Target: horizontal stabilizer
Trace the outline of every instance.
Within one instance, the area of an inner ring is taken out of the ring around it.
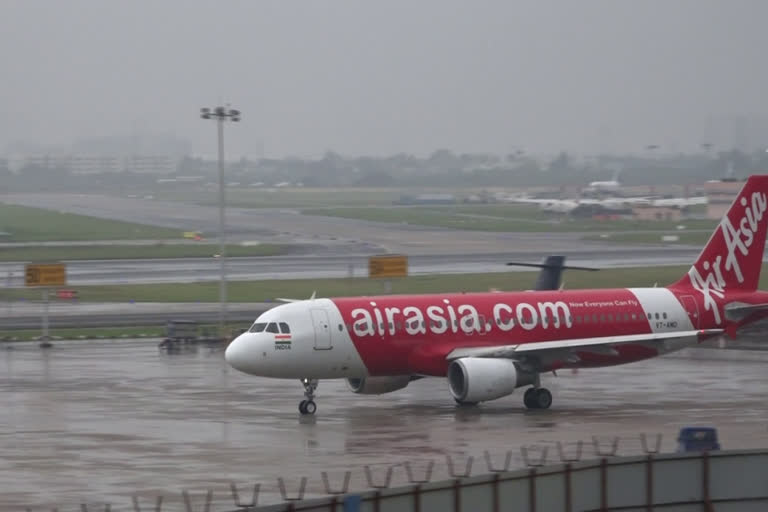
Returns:
[[[724,309],[726,319],[737,322],[754,313],[763,312],[768,311],[768,303],[758,304],[730,303],[726,305]]]

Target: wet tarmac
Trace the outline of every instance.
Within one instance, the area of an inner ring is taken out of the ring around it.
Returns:
[[[484,450],[490,450],[495,465],[502,464],[507,450],[512,450],[512,467],[521,467],[520,446],[548,446],[548,462],[559,461],[554,441],[564,441],[569,454],[574,452],[574,441],[585,440],[583,457],[593,457],[592,436],[598,436],[601,448],[607,449],[614,435],[620,437],[619,454],[641,453],[639,434],[663,434],[662,450],[673,451],[677,429],[688,424],[718,426],[724,448],[768,447],[768,415],[764,391],[768,388],[768,356],[764,353],[700,349],[693,357],[667,357],[632,365],[545,377],[543,382],[556,396],[552,410],[528,412],[522,408],[521,393],[474,408],[456,408],[442,379],[420,379],[399,392],[378,396],[354,395],[341,381],[319,383],[317,416],[300,418],[296,407],[303,392],[298,382],[248,377],[226,366],[221,352],[202,348],[173,356],[160,352],[152,341],[60,342],[51,350],[39,350],[35,344],[17,344],[0,355],[0,510],[79,509],[80,503],[111,503],[115,510],[132,510],[131,496],[138,493],[145,510],[162,494],[166,510],[180,510],[182,489],[190,490],[195,510],[202,510],[204,490],[214,490],[214,511],[234,509],[228,486],[234,480],[244,494],[248,484],[262,483],[260,503],[279,501],[277,477],[284,477],[291,493],[302,476],[308,476],[307,496],[322,494],[321,471],[329,471],[332,486],[339,486],[345,470],[352,470],[352,489],[365,488],[364,465],[372,464],[375,480],[382,480],[387,465],[412,461],[416,478],[421,476],[427,460],[436,461],[433,479],[447,477],[446,454],[462,465],[466,456],[475,456],[473,473],[485,472]],[[394,470],[393,485],[406,482],[402,465]]]

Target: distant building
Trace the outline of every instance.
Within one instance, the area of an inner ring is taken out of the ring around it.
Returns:
[[[175,172],[177,168],[177,159],[164,155],[132,155],[127,157],[123,161],[123,170],[136,173],[153,174],[170,174]]]
[[[711,181],[705,183],[703,187],[708,200],[707,205],[707,218],[712,219],[721,219],[726,213],[731,204],[735,199],[738,193],[745,183],[738,181]]]
[[[639,206],[632,209],[633,219],[643,221],[678,221],[682,219],[682,212],[679,208],[658,206]]]

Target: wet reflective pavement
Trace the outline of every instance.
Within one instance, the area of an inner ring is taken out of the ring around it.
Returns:
[[[508,449],[513,452],[513,467],[521,466],[520,446],[548,444],[548,461],[559,461],[553,442],[585,440],[584,457],[593,456],[592,435],[599,436],[601,447],[607,449],[613,436],[620,436],[619,453],[640,453],[639,433],[663,434],[663,451],[674,450],[676,430],[685,425],[713,425],[718,427],[724,448],[768,447],[768,415],[765,394],[768,384],[768,354],[728,351],[729,359],[719,358],[723,351],[706,350],[706,358],[667,357],[627,366],[563,374],[543,379],[556,398],[550,411],[525,412],[521,393],[474,408],[456,408],[442,379],[424,379],[388,396],[353,395],[342,381],[321,381],[317,397],[318,415],[301,419],[296,407],[303,394],[299,382],[248,377],[226,366],[221,351],[199,350],[172,355],[159,352],[154,342],[114,341],[57,343],[52,350],[39,350],[35,344],[18,344],[0,353],[0,510],[59,508],[61,512],[79,509],[79,503],[111,503],[116,510],[131,509],[131,495],[139,494],[146,510],[158,495],[165,496],[164,510],[178,510],[183,488],[191,491],[196,510],[201,510],[203,491],[214,489],[214,510],[234,509],[228,486],[234,480],[244,494],[247,485],[262,482],[261,502],[279,501],[277,477],[285,477],[291,493],[302,476],[309,477],[307,496],[322,494],[321,471],[329,471],[332,486],[339,486],[345,470],[351,469],[353,489],[365,488],[364,465],[373,465],[375,481],[383,479],[385,465],[413,461],[416,478],[421,476],[427,460],[436,461],[434,479],[446,477],[446,453],[463,465],[465,455],[475,456],[474,472],[485,472],[484,450],[490,450],[496,465],[501,464]],[[393,485],[406,482],[402,467],[394,471]]]

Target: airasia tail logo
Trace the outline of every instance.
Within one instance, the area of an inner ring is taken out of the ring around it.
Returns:
[[[688,273],[692,286],[703,295],[705,309],[713,311],[716,323],[720,324],[722,319],[714,297],[724,298],[727,283],[724,276],[724,272],[733,275],[739,284],[744,283],[744,276],[739,261],[739,255],[744,256],[748,255],[760,222],[768,208],[768,199],[764,193],[753,192],[750,203],[745,196],[740,199],[740,204],[743,208],[742,217],[733,225],[728,215],[723,218],[719,226],[725,242],[727,253],[717,255],[712,262],[704,261],[701,265],[703,272],[696,265],[692,266]],[[720,267],[724,256],[725,260],[724,266]]]

